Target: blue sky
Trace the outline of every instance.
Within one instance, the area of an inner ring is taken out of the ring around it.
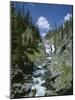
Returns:
[[[16,3],[19,8],[23,8],[22,7],[23,4],[25,9],[29,9],[34,22],[36,23],[34,24],[37,24],[39,26],[40,32],[42,36],[46,33],[47,33],[50,28],[51,30],[56,23],[58,25],[64,22],[64,19],[69,19],[70,15],[72,15],[72,6],[70,5],[63,5],[49,4],[43,4],[29,3],[23,3],[19,2],[17,3]]]

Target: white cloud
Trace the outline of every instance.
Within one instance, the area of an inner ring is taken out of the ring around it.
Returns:
[[[50,26],[50,25],[48,21],[45,17],[41,16],[38,18],[37,24],[40,29],[46,29],[47,31],[52,28]]]
[[[69,21],[72,16],[73,15],[69,13],[64,17],[64,21]]]

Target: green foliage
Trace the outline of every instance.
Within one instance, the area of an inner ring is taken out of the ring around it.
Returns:
[[[30,59],[28,55],[31,54],[32,54],[38,51],[39,42],[41,42],[41,39],[38,27],[33,23],[32,18],[30,14],[30,12],[28,9],[27,11],[24,9],[24,5],[22,9],[20,9],[13,3],[11,3],[11,64],[12,68],[11,68],[12,70],[11,71],[12,77],[11,75],[12,81],[11,79],[12,84],[11,88],[12,88],[12,93],[13,92],[16,92],[13,90],[12,86],[13,87],[14,84],[19,83],[25,82],[24,77],[25,79],[25,75],[28,75],[32,73],[33,68],[34,64],[31,59]],[[15,94],[13,93],[14,95],[15,97]]]
[[[74,18],[70,17],[70,20],[64,22],[63,24],[59,25],[59,26],[58,28],[56,24],[55,27],[52,31],[49,31],[46,36],[46,39],[49,39],[51,43],[53,40],[52,38],[54,38],[54,42],[53,43],[55,46],[56,50],[61,46],[64,41],[65,40],[66,40],[70,37],[72,37],[73,29],[73,19]],[[51,42],[51,40],[52,40],[52,41]]]
[[[28,61],[25,59],[28,59],[26,53],[24,52],[29,52],[33,49],[37,50],[38,46],[38,43],[41,39],[38,27],[33,24],[32,19],[30,13],[30,12],[28,9],[25,13],[24,6],[22,10],[21,8],[20,10],[17,8],[16,7],[12,2],[11,4],[11,54],[15,56],[16,59],[14,61],[14,57],[12,55],[12,63],[16,64],[18,61],[18,65],[20,62],[20,66],[23,65],[24,61],[23,63],[24,60]]]

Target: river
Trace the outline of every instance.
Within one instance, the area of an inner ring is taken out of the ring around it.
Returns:
[[[52,44],[52,49],[50,48],[51,46],[50,45],[48,46],[46,43],[45,45],[45,51],[49,51],[45,53],[49,54],[48,55],[44,60],[37,63],[35,61],[34,71],[33,69],[32,76],[32,83],[31,90],[29,94],[29,96],[36,96],[34,97],[41,96],[46,96],[46,95],[48,91],[48,86],[50,83],[48,85],[48,80],[47,82],[48,77],[52,76],[51,75],[50,71],[48,71],[47,66],[46,68],[47,64],[50,64],[51,62],[52,56],[51,55],[54,51],[54,47]],[[52,92],[52,87],[51,90]],[[49,91],[50,93],[50,90]]]

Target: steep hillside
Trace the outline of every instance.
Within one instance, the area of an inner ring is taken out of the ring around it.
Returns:
[[[73,73],[72,66],[72,62],[73,58],[72,60],[73,50],[72,52],[73,46],[72,48],[73,44],[72,46],[73,39],[72,36],[73,38],[72,34],[73,36],[72,27],[72,17],[70,20],[64,23],[64,27],[62,27],[59,31],[58,29],[51,34],[49,32],[48,35],[47,34],[46,38],[50,43],[53,43],[56,49],[55,53],[52,58],[51,63],[51,64],[47,66],[48,70],[51,72],[52,76],[52,77],[56,77],[53,79],[52,85],[54,89],[54,91],[53,95],[56,95],[54,94],[59,95],[57,94],[61,95],[64,94],[64,95],[68,94],[72,94],[73,90],[72,91],[73,84],[73,80],[71,79],[73,79],[72,75]],[[50,79],[47,80],[51,81],[51,77]],[[47,95],[49,95],[48,93]]]

